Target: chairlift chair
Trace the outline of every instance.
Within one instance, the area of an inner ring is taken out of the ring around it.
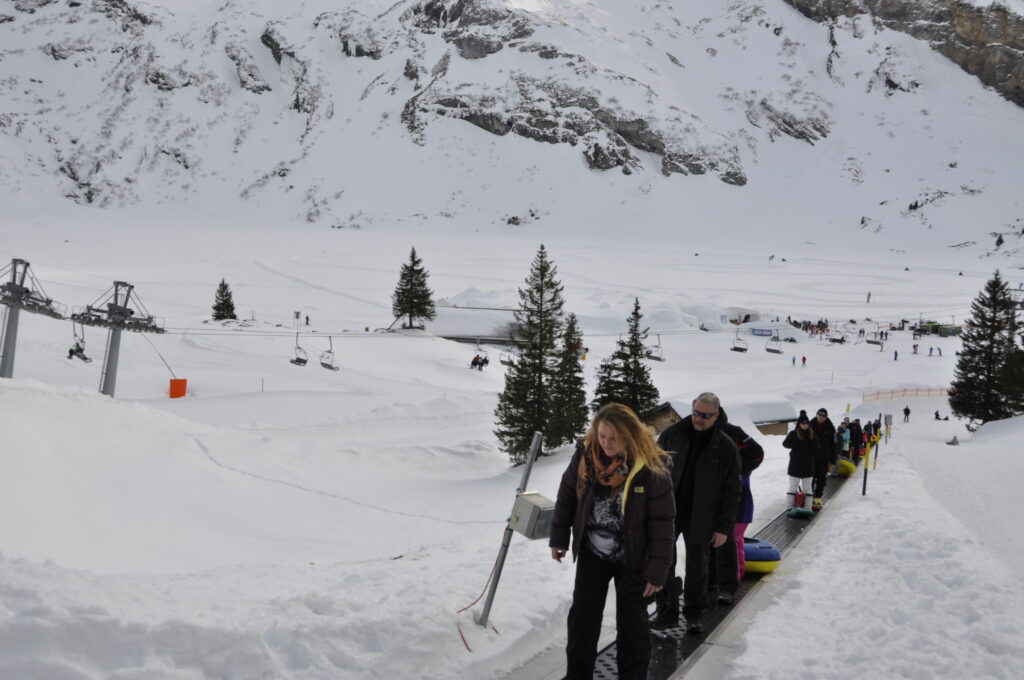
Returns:
[[[648,359],[661,362],[665,362],[659,334],[657,336],[658,340],[656,345],[648,348],[647,355]]]
[[[79,324],[76,326],[75,322],[72,322],[73,333],[74,339],[74,343],[69,350],[68,358],[77,358],[86,363],[91,363],[93,360],[85,354],[86,341],[84,335],[84,324]]]
[[[516,354],[511,351],[502,350],[499,356],[499,360],[502,365],[507,366],[511,366],[515,365],[516,361]]]
[[[299,345],[298,338],[299,334],[296,332],[295,349],[294,347],[295,357],[289,362],[297,366],[305,366],[308,361],[308,353]]]
[[[320,364],[323,368],[334,371],[340,370],[340,368],[334,364],[333,339],[328,335],[330,345],[329,349],[323,352],[320,357]]]
[[[778,335],[774,335],[766,342],[765,350],[770,353],[778,354],[782,354],[781,340]]]
[[[731,351],[740,352],[747,352],[748,348],[748,344],[747,341],[739,337],[739,329],[737,328],[735,336],[731,347],[730,348]]]

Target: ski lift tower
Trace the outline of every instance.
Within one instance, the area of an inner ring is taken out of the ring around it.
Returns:
[[[57,319],[64,319],[63,306],[55,303],[47,297],[38,281],[30,271],[28,262],[20,259],[13,259],[10,266],[0,270],[0,303],[6,307],[4,324],[0,332],[0,353],[0,378],[12,378],[20,311],[42,314]]]
[[[74,311],[71,316],[72,321],[87,326],[103,327],[108,329],[108,334],[100,387],[100,393],[113,397],[115,392],[121,335],[122,331],[145,333],[165,333],[160,322],[150,315],[134,291],[134,286],[125,282],[115,281],[112,288],[91,305],[87,305],[84,310]],[[130,307],[132,303],[142,312],[140,313]]]

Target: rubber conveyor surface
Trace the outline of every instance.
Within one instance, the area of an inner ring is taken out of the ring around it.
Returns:
[[[648,680],[665,680],[674,674],[690,655],[694,653],[730,612],[733,608],[737,607],[747,593],[763,575],[748,573],[739,586],[733,605],[718,605],[713,595],[709,593],[709,606],[702,620],[706,631],[698,635],[687,635],[684,620],[679,627],[651,633],[652,649],[651,662],[647,676]],[[754,537],[775,543],[784,560],[787,551],[799,538],[815,518],[791,518],[785,511],[759,531]],[[597,680],[614,680],[618,678],[616,663],[616,646],[614,642],[599,651],[593,678]],[[827,503],[847,481],[856,478],[830,477],[827,482],[823,499]]]

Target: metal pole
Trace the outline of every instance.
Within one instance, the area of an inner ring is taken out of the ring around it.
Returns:
[[[512,537],[511,516],[504,532],[500,551],[494,569],[494,573],[484,606],[477,623],[481,626],[486,626],[489,614],[493,601]],[[516,494],[517,498],[525,489],[529,478],[533,463],[540,448],[542,437],[541,432],[535,432],[533,438],[527,461],[520,484]]]
[[[119,353],[119,349],[122,331],[116,327],[109,330],[106,353],[101,381],[100,392],[113,398],[115,394]]]
[[[15,355],[20,308],[11,306],[6,308],[6,319],[3,330],[2,357],[0,357],[0,378],[12,378]]]
[[[866,489],[868,474],[868,469],[870,461],[871,455],[871,442],[867,441],[865,449],[864,472],[862,491],[862,496],[866,494]]]

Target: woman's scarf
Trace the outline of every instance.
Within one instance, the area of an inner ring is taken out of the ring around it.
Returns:
[[[623,488],[627,479],[630,469],[628,464],[623,457],[609,458],[598,445],[581,456],[578,471],[577,496],[581,499],[585,492],[588,484],[594,481],[615,490]]]

